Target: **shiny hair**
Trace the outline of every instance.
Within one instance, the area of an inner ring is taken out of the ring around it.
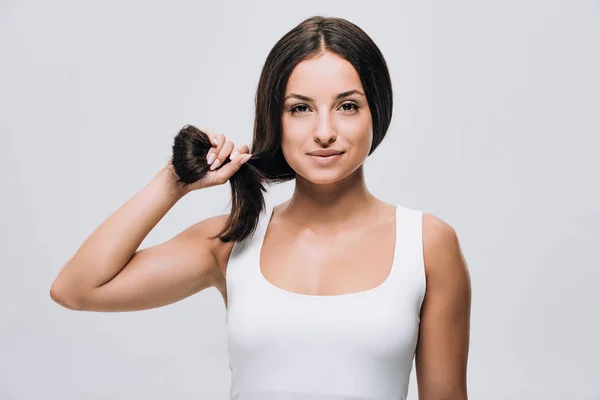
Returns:
[[[265,183],[285,182],[295,178],[296,174],[284,158],[281,146],[283,104],[286,85],[295,66],[302,61],[317,57],[327,51],[346,59],[356,70],[361,80],[372,116],[373,138],[369,155],[376,149],[385,136],[391,121],[393,104],[393,96],[390,75],[383,55],[371,38],[358,26],[342,18],[314,16],[303,21],[282,37],[269,52],[261,72],[255,97],[255,115],[253,135],[250,151],[253,155],[230,179],[232,203],[231,212],[222,230],[214,238],[218,237],[224,242],[243,240],[254,233],[261,213],[265,208]],[[211,146],[207,135],[194,126],[185,125],[174,139],[172,163],[181,183],[191,184],[209,172],[206,155]]]

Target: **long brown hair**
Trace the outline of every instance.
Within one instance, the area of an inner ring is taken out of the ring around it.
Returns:
[[[354,66],[360,78],[371,111],[373,128],[373,140],[369,155],[374,151],[384,138],[391,121],[393,105],[392,85],[386,62],[380,50],[372,40],[361,28],[342,18],[314,16],[303,21],[282,37],[269,52],[261,73],[255,97],[255,115],[253,137],[250,152],[254,155],[230,179],[232,199],[231,212],[222,231],[214,237],[226,242],[243,240],[254,233],[261,213],[265,208],[265,183],[285,182],[295,178],[295,172],[285,161],[281,147],[282,126],[281,122],[286,84],[293,69],[301,61],[316,57],[327,51],[342,57]],[[211,146],[207,135],[191,125],[185,125],[174,139],[172,162],[180,181],[186,184],[193,183],[209,171],[206,155]]]

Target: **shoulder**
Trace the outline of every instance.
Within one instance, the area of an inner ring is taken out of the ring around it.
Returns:
[[[435,308],[440,304],[446,304],[441,307],[447,307],[450,302],[454,302],[457,307],[470,309],[471,285],[470,273],[456,231],[451,225],[439,218],[430,214],[423,213],[423,255],[425,267],[426,279],[425,309],[430,308]]]
[[[222,214],[207,218],[194,224],[184,231],[194,243],[201,243],[206,246],[217,263],[224,276],[224,269],[230,254],[234,246],[234,242],[223,242],[218,238],[212,238],[215,236],[223,229],[230,214]]]
[[[439,270],[444,269],[448,272],[461,268],[460,262],[462,257],[458,236],[454,228],[448,223],[440,218],[428,213],[423,213],[422,227],[423,243],[423,253],[426,271],[428,273],[444,272]]]
[[[452,226],[443,220],[431,214],[423,213],[422,229],[423,241],[423,256],[427,287],[426,298],[448,295],[455,296],[470,297],[471,284],[470,279],[470,274],[461,246],[457,232]]]
[[[219,263],[220,267],[224,268],[235,242],[223,242],[218,238],[210,238],[210,247],[211,251]],[[224,227],[229,217],[229,214],[223,214],[214,216],[204,220],[206,232],[209,233],[208,237],[216,236]]]

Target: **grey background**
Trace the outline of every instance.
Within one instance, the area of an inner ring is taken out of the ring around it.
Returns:
[[[473,295],[468,383],[470,399],[600,399],[600,353],[598,232],[600,195],[598,190],[600,114],[600,5],[593,1],[343,1],[263,2],[0,1],[0,174],[1,180],[0,399],[227,399],[229,386],[224,304],[214,287],[168,307],[133,313],[79,313],[63,309],[50,300],[48,290],[56,274],[92,230],[144,186],[167,161],[175,132],[186,123],[223,133],[237,142],[250,143],[253,118],[253,96],[264,59],[278,38],[306,17],[317,14],[344,17],[362,27],[377,42],[388,62],[395,90],[394,118],[384,143],[366,162],[367,185],[380,198],[431,213],[450,223],[458,233],[471,272]],[[179,202],[147,237],[142,248],[165,241],[197,221],[227,211],[230,188],[226,185],[190,194]],[[271,205],[284,201],[292,194],[293,182],[273,187],[266,198]],[[417,399],[413,369],[409,399]]]

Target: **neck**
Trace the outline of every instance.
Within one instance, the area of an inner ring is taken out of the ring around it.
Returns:
[[[364,221],[379,201],[369,192],[364,179],[363,167],[361,166],[354,173],[340,181],[328,185],[315,184],[299,176],[296,177],[294,193],[284,208],[283,213],[300,224],[314,228],[330,228],[349,226],[359,221]]]

